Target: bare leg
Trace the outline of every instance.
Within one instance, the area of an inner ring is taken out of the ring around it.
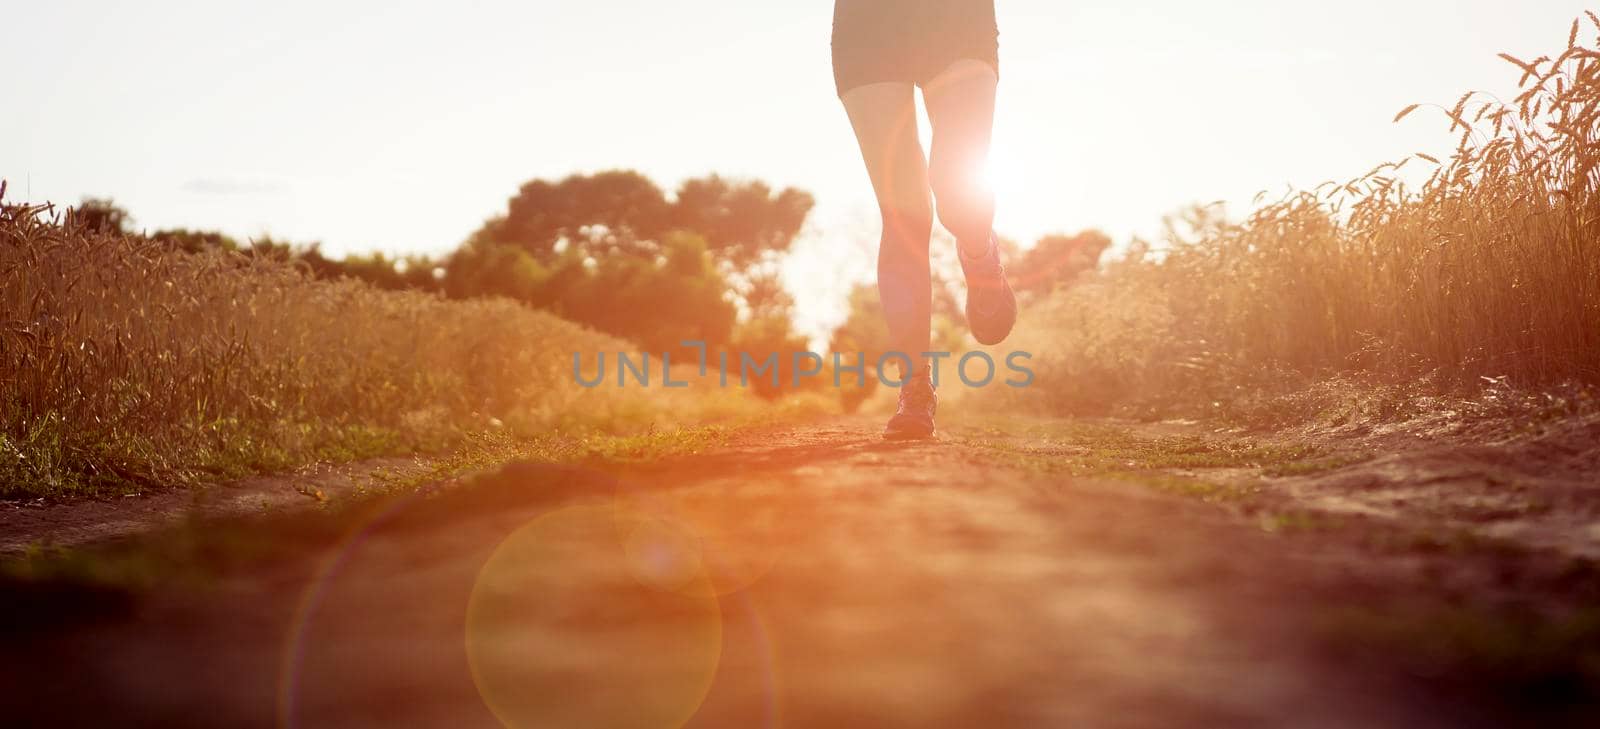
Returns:
[[[988,156],[992,132],[997,81],[994,69],[985,62],[963,58],[955,62],[923,88],[933,133],[929,175],[940,222],[955,236],[962,251],[969,256],[979,256],[987,251],[994,217],[994,195],[981,181],[981,173]]]
[[[994,194],[982,182],[980,173],[987,159],[992,131],[997,78],[993,67],[983,61],[963,59],[952,64],[924,87],[933,132],[930,180],[937,202],[940,221],[956,238],[961,253],[960,260],[967,287],[966,320],[976,341],[991,346],[1003,341],[1014,327],[1018,311],[1014,293],[1005,278],[1004,267],[993,245]]]
[[[867,84],[844,92],[842,99],[854,129],[884,219],[878,258],[878,287],[891,338],[890,350],[907,354],[918,367],[923,362],[920,353],[929,350],[931,322],[931,285],[928,253],[932,214],[927,168],[917,130],[914,85],[901,82]]]

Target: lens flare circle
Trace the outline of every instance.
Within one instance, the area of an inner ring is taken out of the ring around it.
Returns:
[[[688,722],[706,698],[718,668],[724,631],[719,601],[692,531],[672,520],[608,505],[571,506],[539,516],[507,537],[485,563],[471,592],[466,619],[466,646],[472,677],[484,702],[503,724],[514,729],[560,726],[598,726],[646,729],[675,729]]]
[[[434,489],[429,487],[396,499],[367,513],[350,525],[318,564],[296,603],[280,658],[275,704],[276,726],[286,728],[299,726],[298,713],[305,656],[314,616],[321,608],[337,577],[375,529],[421,499],[432,493]]]
[[[786,516],[770,505],[720,495],[716,498],[680,492],[618,493],[615,505],[619,514],[628,515],[617,531],[628,545],[637,550],[637,561],[652,558],[645,548],[662,540],[687,540],[693,545],[681,547],[696,553],[716,595],[722,598],[748,587],[770,572],[786,546],[779,525]],[[645,562],[635,562],[642,569],[646,568]],[[647,526],[639,526],[641,516]]]

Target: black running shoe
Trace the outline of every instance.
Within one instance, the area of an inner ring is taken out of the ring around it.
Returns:
[[[1017,316],[1017,305],[1015,296],[1005,277],[1005,270],[1000,261],[997,244],[991,233],[988,252],[981,258],[971,259],[958,250],[958,256],[967,284],[966,314],[970,329],[978,342],[985,345],[998,344],[1006,338],[1014,326]]]
[[[884,431],[884,438],[890,440],[903,440],[932,438],[935,430],[934,417],[937,405],[937,396],[931,381],[931,372],[925,368],[900,387],[898,409],[889,421]]]

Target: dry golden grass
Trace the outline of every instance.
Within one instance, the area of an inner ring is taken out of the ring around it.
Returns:
[[[1203,209],[1192,210],[1161,256],[1139,250],[1076,289],[1059,293],[1026,313],[1012,346],[1034,351],[1040,386],[1013,399],[1051,409],[1100,409],[1132,399],[1222,400],[1262,382],[1354,372],[1398,381],[1426,376],[1455,385],[1487,378],[1533,388],[1565,383],[1600,384],[1600,83],[1600,52],[1580,43],[1580,35],[1600,30],[1600,19],[1592,15],[1574,25],[1563,53],[1528,61],[1504,57],[1522,69],[1521,92],[1509,105],[1470,93],[1444,112],[1460,141],[1454,157],[1441,163],[1425,155],[1382,166],[1347,184],[1330,183],[1261,206],[1243,222],[1229,223]],[[1407,189],[1396,170],[1417,164],[1436,167],[1421,189]]]
[[[577,387],[571,376],[572,352],[635,351],[637,347],[506,300],[451,301],[417,292],[385,292],[353,280],[317,281],[288,262],[232,253],[187,254],[141,238],[93,232],[40,206],[0,207],[0,497],[114,492],[285,467],[303,462],[442,448],[471,432],[497,429],[528,435],[556,427],[617,429],[683,423],[745,407],[739,394]]]

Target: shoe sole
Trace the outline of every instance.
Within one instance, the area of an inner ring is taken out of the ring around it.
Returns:
[[[973,332],[973,338],[985,347],[993,347],[1001,342],[1005,342],[1005,337],[1011,337],[1011,329],[1016,328],[1016,316],[1011,319],[1011,325],[1006,327],[998,337],[992,337],[992,339],[984,339],[984,337],[978,336],[978,329],[971,329]],[[971,322],[971,317],[967,319]]]
[[[935,438],[935,431],[931,430],[926,432],[916,431],[885,431],[882,436],[884,440],[893,441],[926,440]]]
[[[980,335],[979,328],[972,325],[974,321],[982,321],[983,317],[974,317],[970,309],[970,292],[968,308],[964,311],[968,321],[969,329],[972,333],[975,340],[986,346],[992,346],[1003,342],[1014,329],[1018,316],[1014,294],[1012,296],[1012,301],[1008,318],[1005,328],[995,337],[986,338]],[[989,334],[992,332],[984,331],[983,334]]]
[[[1011,332],[1009,328],[997,338],[990,340],[985,340],[984,338],[980,337],[974,331],[974,339],[980,344],[986,346],[992,346],[1004,342]]]

